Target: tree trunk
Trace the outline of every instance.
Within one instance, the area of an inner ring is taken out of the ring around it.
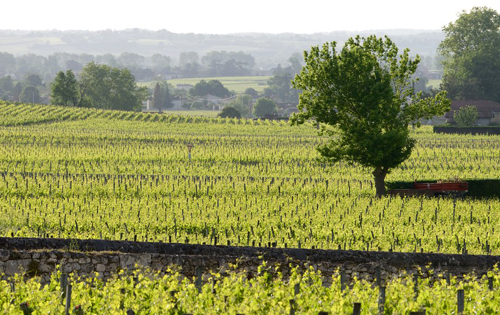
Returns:
[[[384,195],[385,193],[385,178],[388,172],[388,169],[381,167],[377,167],[373,172],[375,184],[376,192],[376,197],[380,197]]]

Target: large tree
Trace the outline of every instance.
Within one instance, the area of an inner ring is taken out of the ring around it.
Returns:
[[[278,98],[280,102],[297,103],[298,101],[299,90],[293,88],[291,82],[294,76],[288,72],[281,73],[277,73],[271,77],[268,81],[269,87],[265,89],[265,95]]]
[[[347,39],[343,48],[339,51],[335,42],[326,43],[321,47],[315,46],[308,52],[304,53],[305,65],[293,82],[294,87],[302,90],[298,107],[300,112],[291,117],[292,124],[301,124],[308,120],[322,124],[321,134],[329,136],[329,141],[317,148],[323,158],[333,163],[342,160],[358,164],[371,169],[374,177],[377,197],[385,194],[385,178],[391,169],[395,168],[409,157],[416,142],[410,137],[409,124],[414,123],[423,118],[428,119],[435,115],[440,115],[450,109],[450,102],[446,97],[446,92],[441,92],[433,98],[423,98],[421,93],[414,94],[412,74],[416,71],[420,59],[418,55],[413,61],[409,56],[408,48],[400,54],[396,45],[388,38],[378,38],[374,36],[363,38],[359,37]]]
[[[66,73],[62,71],[58,72],[51,86],[51,103],[55,105],[73,106],[77,106],[79,104],[80,96],[78,88],[77,81],[72,70],[67,70]]]
[[[79,84],[81,89],[84,93],[88,106],[97,108],[108,109],[133,110],[139,110],[142,106],[142,102],[148,98],[147,87],[137,87],[134,77],[128,69],[123,69],[113,68],[106,65],[101,65],[94,62],[89,62],[83,69],[80,75],[80,80]]]
[[[227,97],[231,95],[230,91],[226,88],[223,85],[220,81],[216,80],[210,80],[208,81],[202,80],[197,83],[194,87],[189,90],[189,93],[193,96],[198,96],[202,97],[208,95],[208,94],[220,97],[221,98]]]
[[[449,24],[443,28],[445,36],[438,49],[444,57],[443,64],[444,72],[442,88],[448,91],[452,99],[472,100],[483,99],[500,101],[500,16],[495,10],[484,7],[475,7],[469,12],[463,11],[455,22]]]
[[[264,118],[271,115],[276,115],[278,109],[275,101],[270,98],[265,97],[257,100],[253,107],[253,112],[254,116],[262,118]]]

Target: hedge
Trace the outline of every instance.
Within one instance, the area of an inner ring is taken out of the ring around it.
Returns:
[[[500,126],[476,126],[468,127],[448,126],[433,126],[433,133],[458,134],[485,134],[496,135],[500,134]]]

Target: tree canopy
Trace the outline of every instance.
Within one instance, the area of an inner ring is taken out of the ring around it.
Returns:
[[[80,98],[77,81],[72,70],[67,70],[66,73],[62,71],[58,72],[55,79],[51,86],[51,103],[55,105],[76,106],[78,105]]]
[[[239,111],[233,107],[228,106],[228,107],[223,108],[223,109],[217,116],[217,117],[226,118],[241,118],[241,115]]]
[[[223,98],[227,97],[231,95],[230,91],[226,88],[223,85],[220,81],[216,80],[210,80],[208,81],[202,80],[197,83],[194,87],[190,89],[189,93],[193,96],[197,96],[202,97],[210,94],[216,96]]]
[[[273,115],[277,114],[277,106],[274,100],[264,97],[266,98],[261,98],[257,100],[255,104],[254,103],[253,112],[254,116],[262,118],[265,118],[266,116]]]
[[[443,28],[445,36],[438,49],[444,57],[443,66],[444,71],[442,89],[448,90],[451,99],[472,100],[482,99],[500,101],[500,15],[495,10],[484,7],[475,7],[469,12],[463,11],[455,22],[449,24]]]
[[[467,105],[462,107],[454,114],[454,119],[459,126],[466,127],[475,125],[478,117],[478,111],[476,106],[471,105]]]
[[[158,108],[160,112],[165,108],[169,108],[173,107],[173,103],[170,95],[168,83],[164,82],[161,83],[161,84],[157,82],[153,93],[153,107]]]
[[[251,96],[247,94],[239,94],[235,99],[230,101],[228,104],[229,107],[233,107],[234,108],[239,112],[241,116],[246,118],[250,118],[252,113],[252,106],[253,100]]]
[[[142,106],[142,102],[147,99],[148,93],[146,87],[138,87],[135,82],[134,77],[128,69],[123,69],[113,68],[106,65],[102,65],[92,62],[84,67],[80,75],[80,87],[84,92],[86,103],[90,107],[106,109],[135,110],[139,110]]]
[[[423,98],[421,93],[414,93],[412,74],[416,71],[420,59],[418,55],[413,61],[409,56],[409,50],[405,49],[400,55],[397,47],[388,37],[380,38],[373,36],[362,38],[358,36],[347,40],[343,48],[338,51],[336,42],[326,43],[321,47],[313,46],[310,51],[304,53],[305,65],[293,81],[294,87],[302,90],[299,97],[298,114],[294,114],[291,119],[292,124],[301,124],[308,120],[323,124],[320,133],[329,137],[329,141],[317,149],[326,161],[336,162],[342,160],[361,165],[373,169],[377,197],[385,193],[385,178],[389,171],[407,159],[410,155],[415,144],[409,133],[409,124],[423,118],[429,119],[433,116],[442,114],[450,109],[450,102],[446,97],[446,92],[441,92],[432,98]]]

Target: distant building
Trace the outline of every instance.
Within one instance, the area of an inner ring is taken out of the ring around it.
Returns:
[[[457,124],[453,118],[455,113],[459,111],[462,107],[470,105],[476,107],[478,111],[478,118],[476,124],[480,126],[486,126],[494,124],[500,124],[500,103],[494,101],[484,100],[453,100],[451,103],[451,110],[444,115],[447,123],[452,124]]]

